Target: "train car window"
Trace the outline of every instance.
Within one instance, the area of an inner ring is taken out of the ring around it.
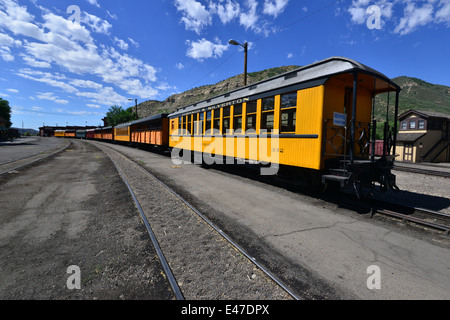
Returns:
[[[183,129],[183,134],[187,134],[187,132],[186,132],[188,129],[188,116],[184,116],[183,127],[184,131]]]
[[[257,101],[249,101],[251,102],[247,102],[246,109],[246,130],[256,130],[256,121],[257,105]]]
[[[261,129],[267,131],[267,133],[271,133],[274,127],[274,97],[269,97],[271,98],[266,98],[262,100],[262,108],[261,125]]]
[[[181,132],[182,126],[182,117],[179,117],[178,122],[178,126],[179,132]]]
[[[207,111],[206,114],[205,131],[206,132],[211,129],[211,111]]]
[[[280,133],[287,132],[295,132],[296,122],[297,95],[296,91],[295,93],[291,93],[287,94],[281,96],[281,103],[280,126]]]
[[[274,110],[274,97],[269,97],[271,98],[266,98],[262,100],[262,111],[267,111]]]
[[[297,93],[295,92],[293,93],[285,94],[281,96],[281,109],[283,109],[295,107],[297,106]]]
[[[231,128],[230,123],[230,115],[231,107],[224,107],[223,110],[222,128],[222,130],[225,135],[230,128]]]
[[[187,118],[187,130],[186,134],[189,135],[193,134],[192,133],[192,115],[188,115]]]
[[[220,109],[215,109],[217,110],[214,110],[213,128],[214,131],[216,131],[220,132]]]
[[[233,128],[235,132],[238,130],[242,130],[242,104],[236,104],[238,105],[234,105],[234,113]]]
[[[198,133],[198,114],[193,114],[193,130],[192,135],[197,135]]]
[[[199,115],[199,120],[198,127],[199,129],[198,134],[203,135],[204,131],[204,112],[201,112]]]

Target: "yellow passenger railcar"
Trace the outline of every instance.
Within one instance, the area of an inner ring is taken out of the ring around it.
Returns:
[[[290,175],[294,173],[323,182],[337,182],[344,186],[350,183],[372,184],[377,181],[384,188],[395,187],[395,177],[391,173],[395,151],[396,121],[393,128],[389,127],[387,118],[384,130],[386,145],[393,146],[387,148],[381,159],[375,158],[372,152],[375,138],[376,121],[373,117],[374,97],[380,93],[395,92],[394,114],[391,119],[397,118],[399,86],[382,74],[353,60],[340,57],[332,57],[295,70],[180,109],[169,115],[170,140],[169,145],[177,151],[182,150],[184,154],[191,153],[197,161],[207,162],[228,163],[243,162],[276,165],[278,174],[280,169]]]
[[[55,130],[55,137],[59,137],[59,138],[63,137],[61,138],[65,137],[65,130]]]
[[[131,123],[124,123],[126,124],[121,124],[114,127],[114,140],[116,141],[125,142],[129,142],[131,141],[130,124]]]

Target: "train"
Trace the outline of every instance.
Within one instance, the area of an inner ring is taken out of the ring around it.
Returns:
[[[359,196],[367,190],[372,193],[377,186],[384,192],[388,190],[398,191],[395,176],[392,172],[395,156],[397,121],[400,87],[385,75],[357,61],[343,57],[331,57],[267,79],[179,108],[175,112],[156,115],[110,127],[103,127],[81,132],[68,132],[66,136],[106,141],[131,145],[144,145],[171,151],[173,161],[184,161],[207,165],[214,163],[232,165],[247,164],[260,167],[261,174],[285,177],[311,188],[339,187],[353,187]],[[382,93],[386,96],[385,120],[375,119],[375,98]],[[375,154],[375,143],[381,141],[376,136],[377,127],[383,132],[382,151]]]

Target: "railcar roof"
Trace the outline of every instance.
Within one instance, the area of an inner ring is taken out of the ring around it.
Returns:
[[[138,120],[131,121],[126,123],[119,124],[115,127],[118,128],[127,127],[133,125],[149,121],[161,119],[166,117],[169,115],[166,113],[164,114],[159,114],[151,116],[146,117]]]
[[[256,96],[265,92],[291,86],[298,84],[310,82],[315,85],[321,84],[321,82],[313,82],[321,79],[324,81],[333,75],[358,71],[359,72],[372,75],[384,81],[391,86],[395,90],[400,90],[400,87],[383,74],[367,66],[349,58],[341,57],[331,57],[308,65],[273,77],[217,96],[206,100],[177,109],[176,112],[169,114],[169,118],[177,117],[181,115],[213,105],[217,105],[242,98]]]

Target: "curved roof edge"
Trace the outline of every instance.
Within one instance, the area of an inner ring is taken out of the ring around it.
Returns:
[[[319,79],[342,73],[356,72],[360,72],[373,75],[383,80],[397,91],[400,87],[383,74],[357,61],[343,57],[335,56],[323,60],[317,61],[311,64],[275,76],[210,98],[179,108],[168,116],[172,118],[188,112],[206,107],[209,104],[213,105],[222,103],[226,101],[230,101],[247,96],[254,96],[273,89],[286,87],[301,83],[305,83]]]

